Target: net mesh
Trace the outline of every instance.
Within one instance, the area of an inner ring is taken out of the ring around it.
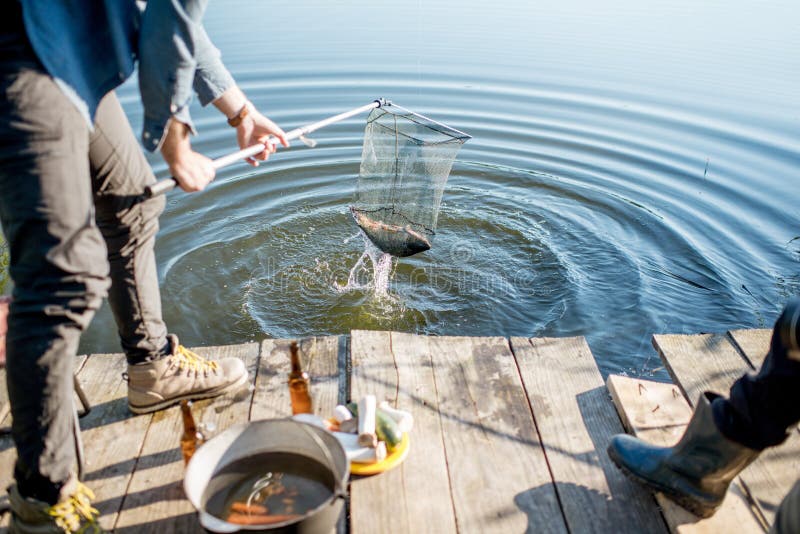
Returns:
[[[459,148],[470,136],[399,107],[394,105],[373,110],[367,120],[355,203],[350,208],[358,225],[378,248],[394,256],[405,257],[430,249],[435,232],[443,190]]]

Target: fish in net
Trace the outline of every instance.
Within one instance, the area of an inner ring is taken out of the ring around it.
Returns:
[[[355,201],[350,209],[356,223],[371,241],[382,251],[397,257],[407,257],[430,249],[435,232],[443,191],[455,158],[461,146],[471,136],[395,105],[391,104],[373,110],[367,120]]]

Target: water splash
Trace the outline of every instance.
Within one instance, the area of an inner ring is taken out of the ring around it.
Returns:
[[[372,290],[374,296],[379,299],[393,299],[389,292],[389,283],[396,264],[394,257],[382,251],[373,244],[362,231],[358,231],[364,243],[364,251],[350,271],[345,286],[334,282],[334,287],[338,293],[345,293],[358,290]],[[357,236],[353,236],[345,241],[348,242]]]

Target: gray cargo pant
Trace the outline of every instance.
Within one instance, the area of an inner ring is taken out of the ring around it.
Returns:
[[[774,523],[769,531],[770,534],[795,534],[800,532],[800,480],[798,480],[779,506]]]
[[[72,377],[79,338],[107,294],[129,364],[163,357],[168,346],[161,308],[153,246],[165,198],[143,199],[144,186],[156,181],[114,93],[109,93],[99,105],[93,131],[37,60],[20,27],[19,35],[4,33],[0,47],[0,84],[3,98],[0,102],[0,220],[10,251],[10,273],[14,286],[7,339],[7,381],[13,419],[12,434],[18,453],[15,475],[21,494],[55,503],[58,490],[74,470]]]

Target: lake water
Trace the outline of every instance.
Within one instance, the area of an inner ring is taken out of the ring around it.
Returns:
[[[652,333],[691,333],[771,325],[788,296],[800,292],[800,188],[796,185],[800,155],[800,21],[794,1],[590,1],[586,0],[470,2],[215,1],[210,3],[205,24],[230,70],[255,104],[287,130],[384,97],[474,136],[460,151],[446,187],[433,249],[395,264],[386,297],[376,298],[367,271],[353,273],[362,289],[340,291],[366,248],[348,211],[355,188],[366,116],[318,131],[313,150],[298,142],[255,170],[241,163],[221,172],[204,194],[170,193],[157,246],[165,318],[186,345],[228,344],[274,337],[342,334],[354,329],[388,329],[440,335],[586,336],[603,371],[666,377],[650,344]],[[233,133],[219,113],[195,105],[196,150],[215,158],[235,149]],[[106,306],[82,340],[82,352],[119,351],[112,319]],[[118,92],[138,134],[142,112],[134,82]],[[152,157],[159,178],[166,175],[162,161]]]

